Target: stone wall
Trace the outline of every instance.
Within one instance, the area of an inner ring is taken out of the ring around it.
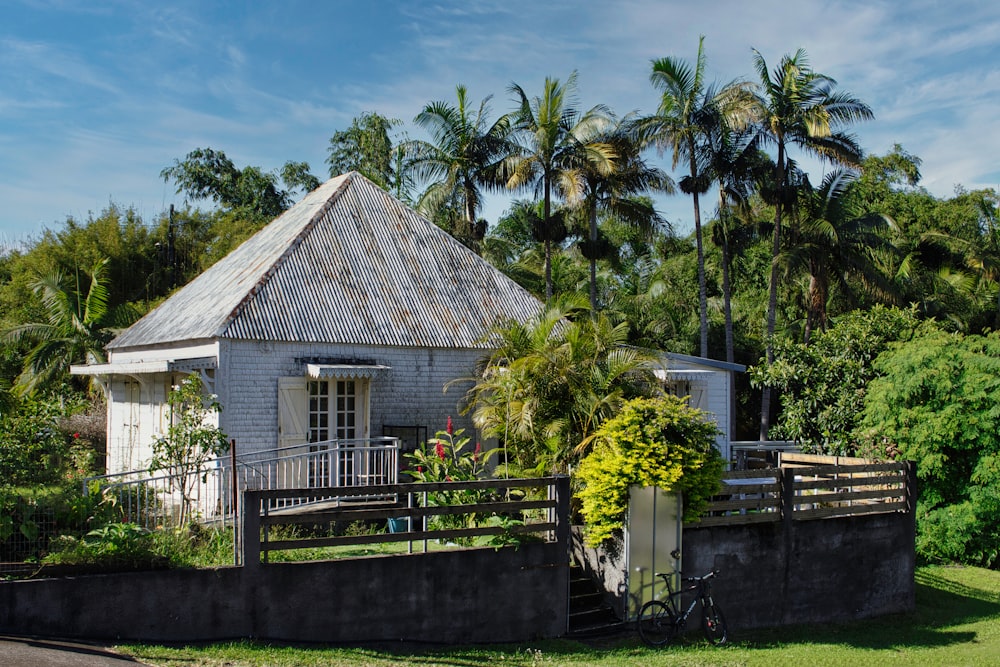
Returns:
[[[249,569],[237,567],[98,575],[0,583],[0,634],[148,641],[203,641],[248,638],[279,641],[342,642],[405,640],[454,643],[509,642],[562,635],[567,629],[568,566],[564,544],[546,543],[496,549],[475,549],[318,562],[271,564]]]

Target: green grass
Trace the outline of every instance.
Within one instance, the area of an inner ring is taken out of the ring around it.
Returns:
[[[291,646],[244,642],[188,647],[125,645],[117,649],[155,666],[320,666],[382,666],[397,665],[429,666],[550,665],[618,667],[698,666],[796,667],[860,665],[1000,665],[1000,572],[977,568],[925,567],[917,570],[917,607],[914,612],[845,624],[742,631],[732,627],[733,644],[720,648],[710,647],[695,635],[681,644],[663,649],[648,649],[633,634],[592,642],[551,640],[508,645],[454,647],[402,644],[356,647]]]

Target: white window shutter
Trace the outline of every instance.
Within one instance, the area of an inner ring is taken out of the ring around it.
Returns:
[[[278,382],[278,407],[279,447],[286,447],[308,443],[308,397],[306,381],[306,377],[279,377]]]

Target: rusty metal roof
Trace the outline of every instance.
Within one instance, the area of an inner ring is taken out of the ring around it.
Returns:
[[[205,339],[232,339],[448,348],[482,346],[481,338],[496,324],[509,319],[526,321],[541,310],[540,302],[469,249],[359,174],[352,172],[326,182],[113,340],[108,349],[122,349]]]

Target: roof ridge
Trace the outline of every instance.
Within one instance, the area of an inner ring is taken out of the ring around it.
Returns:
[[[355,177],[361,175],[354,170],[343,175],[342,181],[330,195],[325,197],[324,202],[301,228],[285,249],[270,265],[230,312],[225,316],[213,335],[223,337],[230,326],[242,313],[245,308],[266,285],[285,261],[294,253],[308,236],[318,223],[340,198],[343,192],[355,181]],[[270,223],[277,222],[277,218]]]

